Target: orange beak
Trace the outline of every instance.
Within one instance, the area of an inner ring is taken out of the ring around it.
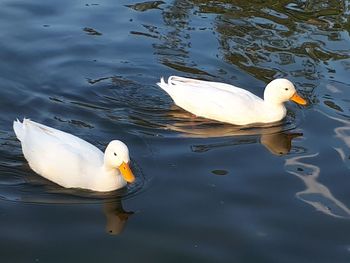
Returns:
[[[298,104],[303,105],[307,105],[307,101],[301,97],[295,92],[294,95],[289,99],[297,103]]]
[[[123,162],[119,167],[118,167],[124,179],[129,183],[131,183],[135,181],[135,177],[130,168],[128,163]]]

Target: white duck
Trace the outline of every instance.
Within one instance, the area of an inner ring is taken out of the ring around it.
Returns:
[[[306,101],[298,95],[294,86],[288,79],[276,79],[270,82],[266,87],[264,93],[264,100],[248,91],[225,83],[213,82],[199,80],[175,76],[170,76],[167,84],[162,77],[157,85],[167,92],[174,101],[176,105],[198,116],[223,122],[239,125],[244,125],[254,123],[267,123],[279,121],[286,116],[286,109],[283,103],[290,100],[302,105],[307,105]]]
[[[13,127],[17,137],[21,142],[23,153],[28,162],[30,167],[38,174],[66,188],[78,188],[89,189],[95,191],[112,191],[124,187],[129,182],[133,182],[135,178],[129,166],[130,161],[128,148],[124,143],[118,140],[114,140],[109,143],[104,153],[91,144],[71,134],[37,123],[25,118],[22,123],[18,120],[13,122]]]

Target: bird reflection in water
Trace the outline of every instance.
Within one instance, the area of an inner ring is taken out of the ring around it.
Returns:
[[[266,147],[272,154],[279,155],[283,155],[287,154],[291,151],[292,147],[292,140],[295,138],[300,137],[304,134],[300,133],[287,133],[281,132],[283,133],[267,134],[262,134],[260,138],[260,143]]]
[[[124,210],[122,204],[121,200],[116,200],[111,202],[107,201],[103,203],[103,211],[105,215],[106,219],[106,232],[112,235],[116,235],[120,234],[123,230],[129,217],[134,213],[132,212],[128,212]]]
[[[181,137],[192,138],[216,138],[227,137],[223,143],[214,143],[193,145],[191,148],[193,152],[205,152],[212,149],[236,145],[260,143],[274,155],[284,155],[289,153],[292,149],[292,140],[303,135],[302,133],[289,132],[283,131],[284,126],[282,121],[271,124],[238,126],[217,122],[203,118],[195,117],[191,114],[173,107],[169,114],[172,115],[168,117],[172,122],[166,125],[165,129],[180,132],[181,132]]]
[[[252,144],[260,142],[271,153],[278,156],[287,154],[291,151],[292,147],[292,140],[297,137],[302,136],[302,133],[278,133],[276,134],[266,134],[246,136],[242,139],[226,141],[222,143],[218,143],[194,145],[191,148],[193,152],[205,152],[209,150],[236,145],[248,144]]]
[[[13,194],[13,188],[12,191],[12,200],[24,202],[43,204],[52,204],[67,205],[76,204],[74,205],[84,204],[99,205],[106,219],[105,229],[106,233],[113,235],[119,235],[124,229],[129,218],[134,212],[124,210],[122,202],[122,198],[130,194],[127,188],[123,188],[112,192],[98,192],[73,188],[64,188],[34,173],[28,173],[25,178],[26,184],[20,184],[25,188],[21,188],[18,193]],[[40,187],[40,192],[34,191]],[[31,171],[28,166],[28,171]]]

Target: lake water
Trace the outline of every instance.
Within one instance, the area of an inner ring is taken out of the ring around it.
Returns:
[[[0,262],[345,262],[350,261],[350,49],[350,21],[349,0],[322,1],[303,0],[285,1],[207,1],[196,0],[139,2],[103,0],[85,1],[3,0],[0,11],[0,231]],[[72,133],[96,145],[102,150],[111,139],[121,139],[128,144],[138,182],[123,191],[105,195],[63,189],[43,179],[30,170],[21,152],[20,144],[12,131],[12,120],[24,117]],[[286,77],[294,83],[300,93],[310,101],[309,106],[303,108],[291,103],[287,103],[288,115],[282,122],[266,127],[238,127],[193,117],[174,105],[171,99],[155,84],[161,76],[168,77],[172,74],[229,83],[243,87],[262,97],[264,86],[273,78]]]

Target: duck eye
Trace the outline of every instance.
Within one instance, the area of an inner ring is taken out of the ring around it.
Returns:
[[[118,156],[117,155],[114,151],[114,156]]]
[[[286,91],[288,91],[288,88],[285,88]]]

